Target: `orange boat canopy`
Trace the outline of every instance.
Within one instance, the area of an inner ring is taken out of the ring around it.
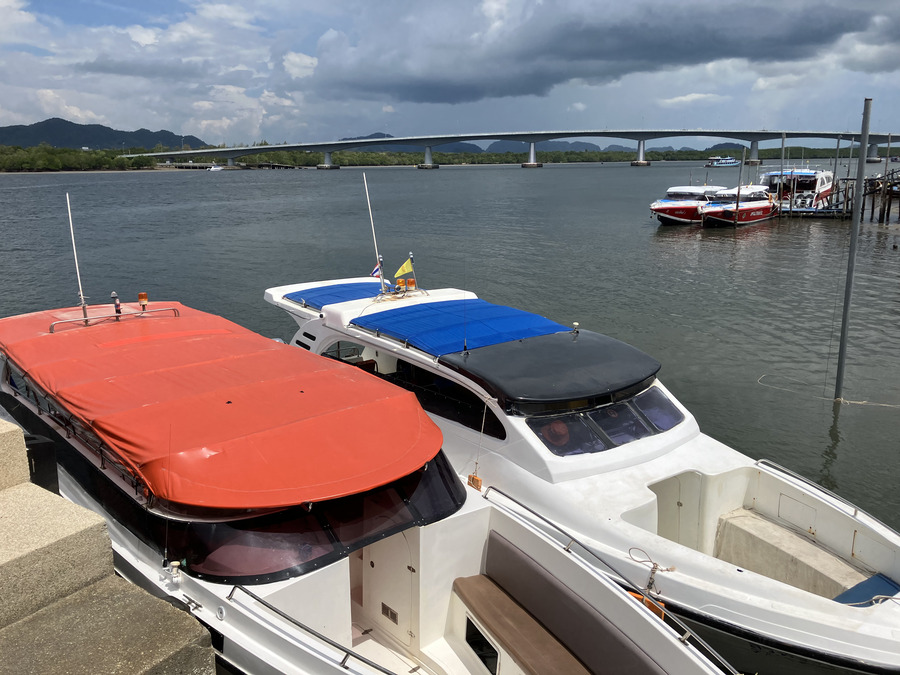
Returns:
[[[108,319],[86,327],[81,321],[50,326],[51,322],[82,318],[81,307],[47,311],[0,319],[0,349],[39,388],[101,438],[159,498],[187,505],[228,509],[273,508],[361,493],[412,473],[440,451],[442,434],[420,407],[414,395],[361,370],[258,335],[223,318],[174,303],[155,302],[154,307],[176,310],[134,315],[141,308],[124,304],[122,320]],[[110,306],[89,307],[89,315],[108,315]]]

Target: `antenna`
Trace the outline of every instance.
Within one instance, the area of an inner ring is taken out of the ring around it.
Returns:
[[[66,197],[70,230],[78,284],[78,290],[80,302],[82,308],[83,316],[85,320],[85,325],[88,324],[87,304],[83,292],[77,255],[77,250],[75,244],[74,230],[69,195],[67,191]]]
[[[381,285],[381,292],[385,294],[384,270],[382,266],[381,258],[378,251],[374,222],[367,184],[365,171],[363,174],[364,184],[372,232],[376,258],[376,264],[378,265],[380,273],[379,277]]]

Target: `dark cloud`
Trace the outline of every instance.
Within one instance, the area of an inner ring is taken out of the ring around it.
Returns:
[[[92,61],[82,62],[74,65],[75,70],[83,73],[112,75],[177,82],[190,81],[209,81],[215,73],[211,63],[207,61],[186,61],[175,58],[145,58],[116,59],[107,54],[101,54]]]
[[[320,42],[319,63],[313,85],[318,94],[332,98],[370,98],[425,103],[462,103],[497,97],[547,94],[553,87],[577,79],[593,84],[607,83],[634,73],[651,73],[723,59],[743,59],[759,64],[808,60],[835,48],[844,37],[869,32],[884,45],[895,44],[898,38],[895,22],[886,18],[877,19],[857,5],[805,1],[749,3],[703,2],[636,3],[633,8],[583,11],[570,10],[558,3],[537,4],[526,18],[509,20],[489,39],[471,39],[490,30],[488,19],[473,22],[474,12],[460,14],[452,28],[435,20],[426,7],[418,18],[413,8],[405,7],[406,13],[374,12],[359,18],[372,24],[363,37],[354,42],[346,35],[332,35]],[[895,70],[898,64],[885,55],[861,63],[859,55],[849,55],[845,62],[853,68]]]

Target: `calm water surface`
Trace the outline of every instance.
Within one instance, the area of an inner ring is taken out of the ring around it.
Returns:
[[[895,528],[900,528],[900,492],[895,488],[900,420],[900,255],[900,225],[863,222],[858,252],[843,398],[854,402],[837,406],[832,402],[849,238],[849,221],[787,219],[733,230],[658,227],[647,206],[669,186],[702,180],[730,186],[737,183],[737,169],[704,170],[699,163],[675,162],[640,168],[622,164],[546,166],[538,171],[516,167],[444,167],[437,171],[392,168],[366,169],[380,251],[391,273],[414,251],[419,284],[430,288],[449,285],[471,289],[487,300],[527,308],[564,323],[574,322],[633,344],[662,361],[661,379],[694,414],[705,432],[755,458],[768,457],[844,495]],[[375,262],[361,168],[336,171],[164,171],[112,174],[0,175],[0,316],[77,303],[77,286],[66,211],[66,192],[70,195],[83,285],[90,302],[106,302],[113,289],[126,301],[147,290],[152,301],[175,300],[222,315],[268,336],[289,338],[294,322],[263,300],[264,289],[279,284],[368,274]]]

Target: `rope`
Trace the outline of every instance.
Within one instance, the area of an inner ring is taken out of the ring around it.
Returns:
[[[650,593],[656,591],[655,586],[655,576],[658,571],[665,572],[671,572],[676,570],[675,566],[667,567],[661,567],[660,564],[652,560],[647,552],[637,547],[631,547],[628,552],[630,558],[635,562],[642,564],[649,564],[651,569],[646,586],[640,590]],[[635,557],[634,552],[641,552],[646,558],[640,559]]]
[[[831,401],[838,400],[843,404],[854,405],[864,405],[900,409],[900,404],[882,403],[863,400],[858,401],[845,399],[835,399],[825,396],[818,396],[812,395],[809,397],[819,400]],[[758,384],[774,389],[795,394],[802,394],[805,392],[765,383],[763,381],[764,378],[773,376],[769,374],[763,374],[757,381]],[[781,376],[786,379],[790,380],[806,387],[811,386],[804,382],[787,376]]]

